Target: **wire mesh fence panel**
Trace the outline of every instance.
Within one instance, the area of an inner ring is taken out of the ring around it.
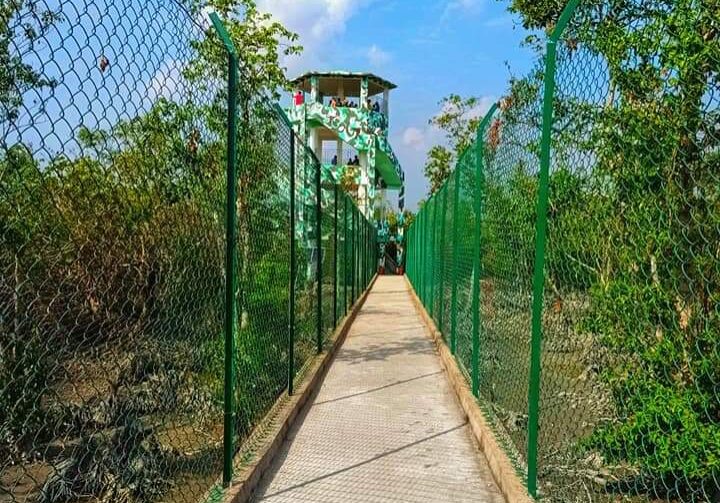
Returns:
[[[505,107],[485,132],[481,181],[482,197],[481,234],[480,339],[481,355],[480,388],[504,433],[510,437],[513,449],[526,459],[528,440],[528,384],[530,377],[530,347],[532,284],[535,248],[535,208],[537,197],[537,177],[539,162],[537,151],[540,135],[541,88],[517,83],[510,100],[511,106]]]
[[[322,230],[317,227],[317,176],[320,166],[280,112],[263,97],[239,93],[236,202],[237,287],[233,294],[237,316],[231,367],[226,365],[226,231],[228,120],[227,54],[202,10],[174,1],[96,0],[84,2],[18,1],[0,6],[0,58],[7,63],[0,70],[0,428],[0,501],[27,502],[115,501],[119,502],[202,501],[223,471],[224,390],[232,389],[234,426],[229,435],[239,447],[287,388],[289,374],[300,372],[317,352],[318,266],[331,283],[322,286],[326,336],[333,328],[334,241],[323,238],[326,258],[319,267],[317,234],[335,226],[333,188],[326,189]],[[293,367],[289,359],[290,305],[294,319]],[[295,291],[290,291],[292,245],[295,241]],[[225,383],[225,370],[234,378]]]
[[[539,487],[556,501],[581,500],[616,501],[619,496],[636,501],[720,501],[720,403],[717,384],[720,380],[720,327],[717,294],[720,277],[720,209],[717,189],[720,178],[718,117],[720,49],[717,31],[717,6],[696,2],[631,2],[613,7],[580,4],[557,44],[557,66],[549,189],[548,236],[545,278],[539,455]]]
[[[320,167],[310,150],[301,149],[297,168],[296,191],[296,206],[298,214],[296,224],[297,259],[295,304],[296,308],[295,315],[296,324],[295,329],[295,340],[296,368],[300,372],[306,363],[311,360],[317,349],[317,260],[318,256],[317,239],[317,221],[316,206],[317,202],[316,181],[316,172]]]
[[[472,372],[473,322],[472,302],[473,290],[473,283],[476,277],[473,273],[473,258],[476,232],[475,225],[476,220],[475,197],[476,177],[474,161],[476,145],[471,145],[460,158],[453,177],[453,182],[458,184],[456,197],[458,202],[457,219],[454,223],[457,227],[454,246],[455,261],[453,278],[455,293],[455,314],[451,314],[455,319],[456,356],[457,360],[466,376],[469,380]]]
[[[424,300],[431,318],[433,314],[434,298],[434,283],[435,277],[434,273],[435,265],[435,256],[434,252],[435,240],[435,232],[434,234],[435,221],[436,197],[432,197],[427,203],[427,216],[425,222],[426,229],[425,232],[426,245],[425,254],[425,276],[424,280],[425,284],[425,298]]]
[[[444,245],[442,241],[444,228],[443,223],[445,216],[444,212],[446,205],[445,192],[446,194],[445,185],[436,194],[434,201],[433,249],[433,292],[431,301],[432,305],[433,320],[439,327],[441,310],[443,279],[443,265],[446,258],[444,252]]]
[[[342,232],[343,240],[343,255],[341,269],[342,267],[343,291],[342,297],[343,299],[343,312],[347,312],[349,306],[351,301],[352,295],[351,265],[352,249],[352,218],[350,201],[347,195],[343,193],[341,206],[342,210],[342,218],[343,228]]]
[[[630,2],[570,2],[551,33],[545,57],[527,77],[514,79],[495,119],[484,129],[479,159],[461,157],[449,180],[424,204],[409,232],[408,275],[429,313],[438,321],[435,263],[438,203],[457,178],[461,183],[450,227],[461,226],[452,256],[457,307],[453,308],[458,362],[472,381],[476,356],[480,402],[508,453],[527,476],[529,490],[534,493],[537,468],[537,495],[548,501],[649,501],[720,502],[720,421],[717,286],[720,276],[720,217],[716,187],[720,178],[717,73],[720,51],[713,7],[701,2]],[[535,437],[532,413],[539,408],[539,428]],[[472,243],[479,217],[478,248]],[[536,354],[540,373],[532,373]]]
[[[358,297],[362,291],[365,281],[365,277],[366,267],[364,262],[365,236],[365,226],[361,215],[358,209],[357,247],[357,271]]]
[[[367,283],[368,277],[367,248],[368,246],[368,228],[367,224],[363,221],[361,228],[361,278],[363,289]]]
[[[334,229],[334,185],[330,183],[324,183],[322,189],[322,199],[323,203],[321,224],[322,246],[322,334],[323,341],[327,338],[334,328],[334,309],[333,305],[334,299],[335,264]]]
[[[431,208],[430,218],[428,224],[428,228],[430,240],[428,252],[428,281],[429,285],[428,294],[428,304],[431,317],[435,319],[436,307],[437,275],[438,255],[437,251],[438,241],[437,230],[440,210],[439,205],[439,196],[436,194],[429,203]]]
[[[10,2],[2,5],[0,120],[0,500],[6,501],[75,501],[82,497],[108,501],[190,501],[201,497],[221,470],[224,246],[226,67],[211,57],[219,42],[196,22],[196,13],[184,11],[175,2],[94,1],[80,5],[76,2]],[[199,67],[210,68],[208,78],[200,78]]]
[[[450,178],[446,186],[443,205],[444,206],[440,244],[440,254],[442,258],[441,271],[440,305],[438,317],[439,329],[444,335],[449,344],[452,346],[451,333],[451,319],[452,315],[451,310],[452,284],[454,265],[456,257],[453,246],[455,242],[453,238],[454,228],[454,223],[453,219],[455,204],[454,198],[455,188],[454,178]]]
[[[235,346],[235,383],[236,429],[238,444],[243,441],[284,390],[287,383],[288,349],[290,262],[290,172],[292,165],[293,131],[277,110],[265,102],[248,103],[249,113],[241,115],[250,119],[240,121],[241,132],[238,151],[238,230],[238,290],[237,301],[238,327]],[[297,356],[303,357],[302,351],[294,351]],[[305,361],[301,360],[295,368],[300,368]]]

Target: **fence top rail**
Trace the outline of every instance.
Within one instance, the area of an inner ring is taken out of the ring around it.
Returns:
[[[219,17],[216,12],[211,12],[209,16],[212,23],[218,35],[229,54],[233,57],[237,57],[237,52],[234,44],[223,23]]]

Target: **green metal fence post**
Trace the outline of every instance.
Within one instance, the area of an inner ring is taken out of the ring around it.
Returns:
[[[362,238],[363,232],[363,226],[364,224],[362,214],[358,208],[357,233],[358,246],[357,263],[357,298],[361,297],[363,290],[363,265],[362,260],[364,247]]]
[[[334,270],[333,281],[333,328],[337,326],[338,316],[338,311],[337,307],[338,301],[338,225],[338,185],[334,184],[334,206],[333,229],[333,266]]]
[[[363,252],[361,257],[362,263],[362,274],[363,292],[367,285],[367,221],[363,215],[361,232],[362,232],[361,238]]]
[[[376,274],[377,270],[377,264],[378,260],[377,251],[377,237],[376,239],[377,230],[374,224],[371,227],[371,234],[372,238],[371,247],[372,245],[371,254],[371,278]]]
[[[416,290],[419,284],[419,265],[420,251],[417,238],[420,228],[420,222],[416,215],[416,219],[412,226],[413,236],[413,243],[412,247],[413,259],[413,278],[415,282]]]
[[[378,267],[379,258],[378,237],[378,233],[376,223],[373,226],[373,246],[374,254],[373,273],[373,277],[377,273]]]
[[[424,205],[420,215],[420,225],[418,229],[418,251],[420,258],[418,269],[419,281],[421,292],[421,299],[424,305],[425,273],[425,260],[427,240],[425,238],[425,223],[427,210]]]
[[[421,211],[418,211],[418,213],[413,224],[414,250],[413,255],[414,267],[415,289],[419,297],[421,294],[421,259],[422,255],[418,237],[421,235],[422,217]]]
[[[428,293],[430,285],[429,274],[429,258],[430,242],[429,235],[432,195],[428,200],[424,208],[425,213],[424,217],[423,234],[423,249],[424,256],[423,267],[423,285],[424,289],[423,296],[423,305],[427,308]]]
[[[370,221],[368,221],[367,228],[367,232],[368,236],[367,240],[368,244],[367,255],[367,283],[369,287],[372,276],[372,267],[373,251],[372,247],[373,233],[372,225]]]
[[[360,297],[362,289],[361,286],[361,263],[360,259],[361,255],[361,224],[362,226],[361,214],[359,208],[355,207],[356,217],[356,254],[355,258],[356,262],[356,266],[355,270],[356,274],[356,280],[355,302]]]
[[[367,246],[367,236],[366,238],[367,230],[367,222],[363,217],[362,221],[361,234],[362,252],[361,259],[362,281],[363,288],[361,289],[364,291],[366,287],[366,280],[367,272],[366,268]]]
[[[318,354],[322,352],[323,344],[322,298],[322,283],[323,279],[322,262],[322,198],[321,175],[321,165],[316,163],[315,181],[316,197],[316,242],[317,252],[316,256],[317,260],[316,266],[317,298],[317,311],[316,315],[317,323],[316,340]]]
[[[419,294],[421,302],[424,304],[424,278],[425,280],[424,271],[424,247],[427,243],[421,239],[424,235],[424,225],[427,202],[421,209],[418,214],[419,216],[419,222],[418,235],[417,239],[419,244],[418,249],[419,258],[418,269],[418,276]]]
[[[368,280],[369,252],[369,224],[367,220],[364,220],[363,227],[363,247],[364,251],[363,258],[363,275],[364,289],[366,289],[369,282]]]
[[[536,242],[533,284],[532,325],[530,367],[528,398],[528,477],[527,481],[528,491],[533,497],[537,497],[538,443],[540,403],[541,352],[542,348],[542,321],[544,286],[545,279],[544,272],[547,231],[547,219],[549,192],[549,178],[551,150],[557,52],[557,44],[580,0],[570,0],[563,11],[552,34],[546,44],[544,83],[542,131],[540,150],[540,163],[535,244]]]
[[[347,194],[343,193],[343,218],[344,222],[343,227],[343,296],[343,314],[347,314],[347,295],[348,273],[348,232],[348,213]]]
[[[416,278],[416,288],[419,298],[422,299],[422,253],[420,237],[422,234],[423,209],[420,209],[417,214],[416,221],[417,226],[415,235],[416,249],[415,255],[416,265],[416,270],[415,274]]]
[[[232,479],[232,463],[234,452],[235,411],[234,403],[235,363],[235,343],[237,327],[237,314],[236,295],[238,288],[237,211],[237,125],[238,57],[233,43],[221,20],[216,13],[210,13],[212,23],[228,54],[227,142],[226,179],[226,259],[225,270],[224,369],[224,424],[223,447],[223,486],[228,487]]]
[[[434,319],[433,313],[434,293],[434,283],[435,251],[434,247],[435,243],[435,235],[434,230],[436,223],[435,218],[436,214],[435,210],[436,206],[436,195],[430,200],[430,205],[428,219],[427,233],[429,241],[428,260],[428,277],[429,283],[427,305],[427,309],[430,315],[431,319]]]
[[[364,219],[363,226],[363,247],[364,251],[363,256],[363,277],[364,289],[366,289],[368,284],[368,268],[369,246],[369,228],[368,221]]]
[[[359,216],[358,241],[359,245],[358,266],[358,282],[359,286],[358,291],[358,297],[360,297],[364,289],[364,265],[363,261],[364,257],[365,245],[363,237],[364,237],[364,219],[362,213],[360,213]]]
[[[373,276],[373,262],[375,253],[373,248],[374,234],[374,228],[372,222],[368,222],[368,232],[369,236],[368,243],[368,287]]]
[[[448,334],[444,330],[444,310],[445,302],[444,293],[445,283],[444,279],[446,267],[445,266],[446,262],[445,257],[442,257],[439,265],[440,266],[439,299],[438,328],[445,338]],[[447,200],[448,184],[446,182],[442,189],[442,207],[440,229],[440,249],[444,250],[445,233],[446,227]]]
[[[354,203],[351,206],[351,238],[352,242],[351,253],[351,305],[354,305],[356,292],[356,262],[355,258],[356,252],[356,213]]]
[[[456,355],[457,339],[458,289],[459,281],[459,261],[458,257],[459,237],[459,208],[460,180],[461,168],[458,164],[453,174],[454,178],[453,203],[452,226],[453,224],[452,245],[452,266],[451,305],[451,326],[450,331],[451,353]]]
[[[435,272],[437,265],[437,235],[436,231],[438,222],[438,204],[437,197],[433,197],[432,204],[432,219],[430,229],[431,241],[430,245],[431,249],[429,257],[430,259],[430,289],[428,302],[429,302],[428,310],[431,319],[436,320],[435,315],[435,289],[436,283]]]
[[[498,105],[494,103],[481,122],[477,130],[476,143],[475,186],[474,196],[475,224],[473,246],[472,305],[472,391],[475,396],[479,396],[479,385],[480,333],[481,329],[480,308],[482,265],[481,255],[482,233],[484,177],[484,138],[485,132]]]
[[[423,207],[421,211],[422,212],[421,219],[422,220],[419,238],[422,247],[421,252],[420,274],[421,276],[420,282],[421,296],[421,301],[424,307],[426,305],[427,289],[427,248],[429,245],[429,240],[426,239],[427,231],[427,223],[429,211],[429,206],[430,198]]]
[[[288,330],[288,394],[293,395],[294,375],[294,351],[295,329],[295,306],[296,300],[295,296],[296,288],[296,246],[295,229],[296,225],[295,218],[296,177],[295,156],[295,135],[291,132],[290,139],[290,202],[289,206],[290,220],[289,226],[290,232],[290,270],[289,293],[289,308],[288,317],[289,321]]]
[[[362,279],[362,260],[363,246],[362,237],[363,221],[362,214],[358,208],[358,254],[357,256],[358,266],[357,270],[358,274],[357,282],[358,280],[357,299],[361,296],[363,290]]]
[[[414,254],[415,246],[414,237],[415,225],[413,224],[408,230],[405,237],[406,241],[405,246],[405,250],[406,260],[405,258],[406,267],[405,272],[408,278],[415,287],[414,268],[415,261],[414,258]]]
[[[419,253],[419,248],[417,244],[417,237],[419,229],[419,219],[416,213],[415,219],[411,227],[412,234],[412,238],[411,247],[409,251],[412,255],[412,277],[414,288],[419,295],[419,282],[418,275]]]
[[[414,258],[414,275],[416,283],[416,287],[418,295],[420,294],[421,280],[421,259],[422,255],[418,237],[421,235],[421,218],[422,216],[419,211],[414,224],[413,223],[414,233],[414,246],[415,250],[413,254]]]

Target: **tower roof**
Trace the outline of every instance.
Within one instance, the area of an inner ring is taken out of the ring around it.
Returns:
[[[307,72],[292,80],[291,84],[304,91],[310,92],[310,77],[318,77],[321,79],[320,84],[320,92],[327,95],[331,95],[335,93],[339,81],[343,80],[343,87],[346,93],[352,95],[359,95],[360,91],[360,81],[364,78],[368,77],[368,92],[370,97],[386,90],[396,89],[396,85],[372,73],[362,72],[334,71],[329,71],[325,72]]]

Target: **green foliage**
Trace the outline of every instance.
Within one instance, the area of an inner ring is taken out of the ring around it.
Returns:
[[[450,174],[452,170],[451,164],[453,159],[453,154],[446,148],[442,146],[433,146],[427,154],[428,158],[424,167],[424,173],[426,177],[430,182],[429,195],[434,194],[443,184]]]
[[[212,0],[208,1],[190,0],[194,11],[198,13],[210,11],[215,11],[224,21],[227,30],[238,52],[241,56],[240,61],[242,77],[239,82],[240,98],[243,103],[241,109],[249,113],[248,102],[253,99],[262,98],[274,101],[280,98],[280,90],[289,89],[289,85],[279,58],[296,55],[302,52],[302,47],[296,43],[299,39],[298,35],[288,30],[281,24],[274,20],[270,14],[259,11],[254,0]],[[203,55],[203,59],[192,62],[185,71],[186,77],[191,80],[202,80],[211,75],[224,78],[226,54],[213,37],[208,37],[197,44],[197,50]],[[209,26],[208,34],[214,30]],[[243,115],[247,121],[249,116]]]
[[[429,196],[433,194],[441,187],[452,171],[452,166],[475,139],[474,135],[482,117],[477,111],[482,104],[480,98],[474,97],[464,98],[454,93],[440,100],[441,111],[429,120],[430,125],[434,126],[445,132],[448,146],[437,145],[432,147],[427,154],[427,159],[424,169],[425,176],[430,182]]]
[[[0,145],[5,145],[9,125],[20,118],[25,95],[28,91],[54,87],[57,83],[43,74],[24,61],[20,55],[34,48],[62,18],[59,12],[45,8],[45,3],[34,0],[6,0],[0,6]]]

